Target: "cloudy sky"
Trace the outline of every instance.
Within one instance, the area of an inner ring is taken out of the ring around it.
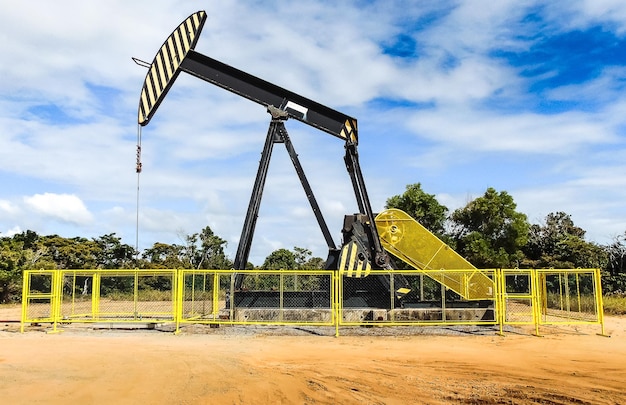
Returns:
[[[73,0],[0,1],[0,235],[7,236],[29,229],[42,234],[95,237],[114,232],[126,243],[135,245],[137,178],[135,171],[138,101],[146,70],[132,63],[131,56],[150,61],[168,35],[186,16],[203,9],[209,16],[195,50],[359,119],[361,164],[374,210],[381,210],[387,198],[403,192],[407,184],[418,183],[452,211],[483,194],[488,187],[508,192],[532,223],[540,223],[549,212],[566,211],[587,233],[587,240],[606,244],[626,229],[626,3],[620,0],[589,0],[558,2],[515,0],[481,1],[249,1],[111,0],[96,2]],[[234,258],[270,117],[261,106],[182,73],[149,125],[142,130],[142,172],[139,179],[139,249],[144,249],[156,242],[182,243],[182,236],[197,232],[207,225],[228,242],[228,255]],[[278,144],[273,154],[250,258],[258,266],[271,251],[280,248],[304,247],[325,258],[326,246],[285,150]],[[343,141],[293,120],[286,126],[337,244],[344,215],[358,210],[343,162]]]

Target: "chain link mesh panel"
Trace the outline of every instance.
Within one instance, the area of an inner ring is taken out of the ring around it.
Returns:
[[[182,311],[181,322],[188,322],[218,324],[283,324],[287,325],[304,324],[333,325],[332,305],[334,292],[331,271],[247,271],[243,270],[233,271],[208,270],[206,271],[184,271]],[[241,289],[234,290],[234,274],[243,275]]]
[[[175,316],[175,298],[176,270],[143,271],[135,270],[84,270],[82,271],[64,271],[62,278],[62,298],[60,302],[60,316],[65,321],[69,320],[96,321],[100,322],[107,321],[123,322],[132,321],[152,322],[157,321],[173,321]]]
[[[526,324],[532,324],[536,322],[535,314],[536,296],[534,281],[535,270],[520,270],[514,269],[512,270],[502,270],[502,284],[504,307],[504,322],[508,324],[515,324],[519,325]]]
[[[22,323],[51,322],[55,322],[55,306],[58,292],[56,279],[58,272],[54,270],[40,270],[36,271],[24,271],[23,291]]]
[[[599,315],[598,288],[593,272],[582,270],[573,270],[551,271],[538,271],[539,297],[541,304],[541,316],[540,323],[545,324],[568,323],[572,321],[595,322],[599,320]]]
[[[496,324],[496,305],[495,292],[490,293],[494,298],[487,300],[468,300],[441,282],[441,276],[447,276],[454,280],[471,280],[475,270],[438,271],[396,270],[392,272],[372,271],[368,277],[356,279],[342,276],[340,286],[340,313],[339,322],[343,325],[368,325],[372,324],[389,325],[427,325]],[[493,286],[492,271],[487,271],[480,276],[489,278]]]

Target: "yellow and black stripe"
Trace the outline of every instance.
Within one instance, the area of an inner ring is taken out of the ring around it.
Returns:
[[[190,16],[178,26],[166,40],[156,55],[147,73],[141,93],[138,112],[138,123],[143,126],[147,125],[152,116],[168,91],[179,72],[178,68],[189,51],[194,49],[207,16],[206,11],[198,11]]]
[[[346,119],[341,129],[339,134],[343,139],[348,140],[356,144],[358,143],[357,126],[357,121],[354,119]]]
[[[360,278],[368,276],[371,270],[371,265],[369,260],[360,260],[358,257],[358,246],[354,241],[345,245],[342,249],[340,259],[340,265],[339,269],[341,273],[348,277]]]

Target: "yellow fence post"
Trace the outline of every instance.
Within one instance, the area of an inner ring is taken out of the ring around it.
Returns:
[[[214,271],[213,276],[213,292],[212,313],[213,319],[219,319],[219,294],[220,290],[219,285],[219,273]]]
[[[101,275],[98,271],[94,271],[92,281],[92,320],[98,319],[99,315],[100,308],[101,286]]]
[[[179,279],[178,277],[179,273],[179,269],[173,269],[171,275],[172,289],[171,293],[172,307],[172,320],[177,324],[178,315],[178,311],[182,302],[178,300],[178,293]]]
[[[63,281],[64,273],[60,270],[56,270],[58,271],[53,272],[52,283],[52,296],[51,300],[52,312],[51,316],[53,321],[53,329],[50,333],[57,333],[61,331],[56,328],[60,319],[60,310],[62,295]]]
[[[496,281],[494,284],[496,299],[496,308],[500,307],[496,317],[499,327],[499,335],[504,336],[503,330],[506,317],[506,297],[505,299],[506,288],[504,280],[503,281],[504,275],[503,271],[501,268],[494,271]]]
[[[541,311],[540,304],[544,301],[540,297],[539,281],[538,277],[538,271],[535,269],[531,269],[531,304],[533,308],[532,314],[535,327],[535,336],[541,336],[539,332],[539,327],[541,315]]]
[[[339,337],[339,325],[341,313],[341,308],[342,296],[341,279],[341,275],[339,271],[332,272],[331,295],[333,299],[332,307],[333,305],[334,310],[332,311],[334,315],[335,333],[335,337]]]
[[[279,317],[278,321],[282,323],[284,319],[284,271],[282,268],[279,273]]]
[[[600,269],[594,269],[595,292],[596,302],[595,304],[599,322],[601,327],[601,336],[610,337],[610,335],[606,335],[605,330],[604,318],[603,301],[601,282],[601,278]]]
[[[184,295],[185,273],[184,269],[177,269],[175,273],[176,284],[175,293],[175,306],[176,310],[175,315],[175,330],[174,334],[177,335],[180,333],[180,325],[183,315],[184,299],[185,299]]]
[[[537,287],[539,288],[539,292],[541,300],[538,310],[539,312],[539,321],[540,323],[543,317],[548,311],[548,283],[546,279],[546,275],[538,270],[537,271],[537,281],[538,279]]]
[[[24,329],[25,323],[27,316],[27,312],[29,304],[29,297],[28,297],[30,289],[30,283],[31,271],[26,269],[23,274],[22,296],[21,319],[20,332],[24,334]]]

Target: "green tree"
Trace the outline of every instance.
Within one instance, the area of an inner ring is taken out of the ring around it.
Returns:
[[[608,261],[606,251],[599,245],[595,243],[586,241],[579,237],[569,235],[557,245],[556,254],[560,259],[562,263],[572,266],[567,268],[601,268],[605,267]]]
[[[19,301],[21,294],[22,278],[23,270],[28,269],[53,269],[58,266],[46,256],[47,250],[41,244],[39,235],[32,231],[27,231],[10,237],[0,237],[0,303]]]
[[[288,270],[296,269],[297,264],[296,259],[294,253],[287,249],[282,248],[272,252],[265,260],[260,269],[267,270],[279,270],[283,269]]]
[[[437,201],[435,196],[427,193],[422,190],[421,183],[406,185],[406,190],[403,194],[390,197],[386,202],[385,208],[396,208],[405,212],[434,234],[441,238],[445,233],[445,228],[448,212],[448,208]]]
[[[189,263],[184,257],[183,253],[184,247],[180,245],[155,242],[152,247],[145,250],[142,254],[142,256],[146,261],[144,265],[148,268],[163,268],[167,269],[184,268],[190,268]]]
[[[297,247],[294,247],[293,254],[296,265],[293,269],[302,269],[313,253],[308,249],[299,247],[295,246]]]
[[[296,266],[294,269],[301,270],[315,270],[324,269],[326,261],[320,257],[312,257],[312,253],[309,249],[298,247],[294,247],[293,253],[295,258]]]
[[[14,301],[19,295],[21,288],[23,257],[21,253],[23,243],[13,241],[9,238],[0,238],[0,303],[4,303]]]
[[[18,234],[13,235],[13,240],[17,242],[21,242],[23,249],[35,249],[40,241],[40,237],[35,231],[28,230]]]
[[[208,225],[199,233],[195,233],[186,237],[186,243],[184,255],[192,268],[201,269],[228,269],[232,267],[232,263],[225,255],[224,250],[228,242],[215,234]]]
[[[320,257],[312,257],[312,253],[309,249],[298,247],[294,247],[293,251],[296,264],[295,269],[300,270],[320,270],[325,268],[326,262],[327,261]]]
[[[529,239],[524,249],[527,258],[534,267],[554,267],[552,262],[557,249],[557,245],[569,235],[582,238],[584,237],[585,231],[574,225],[570,215],[563,212],[557,212],[546,215],[545,224],[532,224],[529,230]]]
[[[499,192],[489,187],[483,196],[475,199],[462,208],[455,210],[451,217],[454,229],[453,234],[458,251],[477,267],[516,267],[524,257],[522,250],[528,239],[529,226],[526,215],[516,211],[516,205],[512,197],[505,191]]]
[[[46,256],[57,264],[57,268],[62,269],[88,269],[95,268],[97,264],[97,258],[101,250],[97,243],[82,237],[66,238],[56,235],[40,237],[38,242],[46,250]]]
[[[309,270],[319,270],[324,269],[326,264],[326,260],[320,257],[310,257],[300,268],[300,269]]]
[[[525,267],[546,268],[574,268],[578,267],[591,268],[603,267],[607,261],[606,252],[601,246],[585,241],[584,237],[586,232],[581,228],[575,225],[570,215],[562,212],[547,214],[544,225],[534,224],[530,227],[529,240],[523,250],[526,256],[524,263]]]
[[[49,249],[42,243],[48,238],[39,236],[35,231],[28,230],[13,236],[13,246],[18,247],[22,253],[22,267],[24,270],[29,269],[55,269],[59,267],[54,261],[49,253]]]
[[[614,238],[613,242],[605,247],[605,250],[607,254],[607,263],[606,270],[610,275],[615,276],[622,274],[626,276],[626,231],[622,234]]]
[[[622,294],[626,293],[626,232],[623,234],[615,237],[612,243],[604,247],[604,250],[607,256],[607,264],[604,271],[602,281],[603,292],[618,292]]]
[[[131,245],[121,243],[121,238],[117,237],[115,233],[111,233],[93,239],[99,248],[99,250],[96,254],[96,263],[98,268],[113,269],[119,269],[136,267],[138,265],[135,261],[136,250]]]

